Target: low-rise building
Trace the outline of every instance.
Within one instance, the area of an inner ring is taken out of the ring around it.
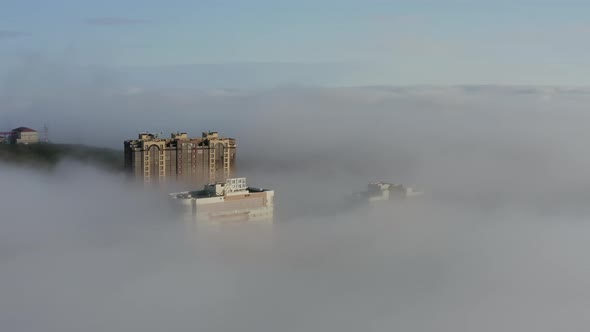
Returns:
[[[406,187],[400,184],[395,184],[383,182],[369,182],[367,191],[354,194],[355,199],[369,202],[384,201],[403,199],[409,197],[418,196],[422,195],[422,192],[413,191],[415,190],[410,187]]]
[[[39,143],[39,133],[35,130],[25,127],[18,127],[9,132],[4,132],[0,133],[0,143],[15,144],[34,144]]]
[[[171,193],[170,196],[174,208],[183,214],[191,216],[200,222],[211,222],[216,223],[229,222],[255,221],[268,223],[272,223],[273,219],[274,205],[274,191],[270,190],[250,187],[247,186],[245,178],[233,178],[223,182],[218,182],[206,185],[202,190]]]
[[[38,132],[30,128],[24,127],[20,127],[12,130],[13,133],[12,138],[16,144],[32,144],[39,143],[39,136]]]

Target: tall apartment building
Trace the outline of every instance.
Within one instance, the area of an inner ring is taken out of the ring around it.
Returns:
[[[236,140],[232,138],[223,138],[216,132],[204,132],[200,138],[189,138],[186,133],[173,133],[169,139],[160,138],[156,135],[142,132],[136,140],[129,140],[124,142],[125,168],[128,172],[132,173],[136,179],[145,183],[162,183],[168,181],[185,183],[193,185],[200,185],[224,181],[232,176],[235,168]]]

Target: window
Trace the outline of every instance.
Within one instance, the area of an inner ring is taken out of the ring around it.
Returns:
[[[147,177],[149,177],[149,172],[145,172],[144,176],[145,175]]]
[[[145,162],[145,166],[149,166],[149,162]]]
[[[163,160],[164,158],[164,156],[162,154],[160,157],[160,160]]]
[[[149,167],[145,167],[145,171],[149,171]]]
[[[165,168],[162,166],[160,166],[160,170],[163,170]]]
[[[164,165],[164,161],[160,161],[160,165]]]
[[[149,156],[145,156],[145,160],[149,160]]]

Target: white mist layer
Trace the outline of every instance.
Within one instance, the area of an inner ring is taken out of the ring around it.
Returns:
[[[578,330],[588,322],[583,310],[590,305],[590,268],[585,264],[590,226],[582,219],[541,217],[524,210],[508,209],[492,214],[426,198],[401,205],[352,210],[325,217],[304,216],[279,221],[272,227],[244,225],[205,228],[167,217],[165,206],[158,203],[160,196],[139,191],[109,175],[74,164],[62,164],[56,173],[49,175],[3,166],[2,181],[15,188],[0,201],[3,214],[1,226],[0,315],[4,329],[12,331],[229,331],[302,331],[313,330],[336,331],[428,331],[489,331],[508,330],[533,331]]]
[[[590,153],[588,130],[590,90],[542,87],[354,88],[325,89],[288,87],[264,91],[141,91],[127,95],[107,86],[57,84],[48,92],[29,95],[26,84],[2,91],[0,119],[15,126],[48,122],[55,141],[122,147],[122,140],[134,137],[137,128],[164,131],[188,130],[193,135],[210,128],[238,139],[239,176],[246,176],[250,185],[276,189],[276,224],[270,228],[247,225],[205,229],[171,218],[160,193],[140,190],[125,183],[120,174],[106,174],[81,165],[64,163],[52,174],[0,165],[0,181],[5,189],[0,196],[0,320],[7,331],[453,331],[579,331],[588,326],[590,268],[585,264],[590,234],[588,200]],[[371,179],[411,184],[427,194],[418,200],[372,210],[347,206],[349,193],[362,190]]]

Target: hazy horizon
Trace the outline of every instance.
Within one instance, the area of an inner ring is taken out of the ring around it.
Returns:
[[[249,184],[276,190],[277,219],[271,228],[248,225],[208,229],[168,217],[163,193],[142,191],[121,181],[121,177],[66,160],[51,174],[1,165],[0,180],[9,190],[0,199],[2,213],[0,290],[3,325],[13,331],[194,330],[295,331],[320,329],[329,331],[390,330],[492,331],[503,330],[537,331],[576,330],[586,325],[582,311],[590,301],[586,295],[588,270],[584,264],[587,215],[588,155],[586,122],[590,93],[585,89],[534,87],[379,87],[355,88],[283,87],[265,90],[181,91],[122,91],[108,87],[93,89],[83,82],[61,86],[53,84],[51,93],[19,94],[15,91],[35,91],[21,86],[4,97],[3,123],[23,124],[48,123],[53,140],[120,148],[123,139],[135,137],[137,127],[165,132],[181,130],[196,134],[211,129],[238,139],[239,176],[247,176]],[[418,201],[371,210],[348,208],[348,197],[374,179],[408,184],[427,193]]]

